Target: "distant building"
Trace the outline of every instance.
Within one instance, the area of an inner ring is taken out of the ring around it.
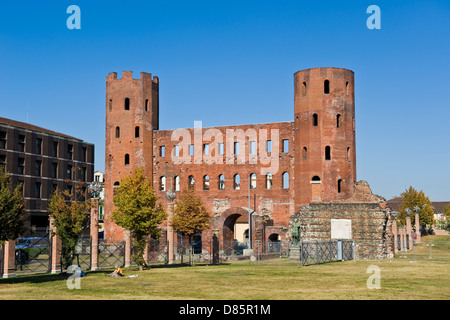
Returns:
[[[104,227],[104,193],[105,195],[104,189],[105,191],[104,184],[104,173],[100,171],[95,171],[94,174],[94,181],[99,182],[101,183],[102,187],[101,191],[99,195],[99,231],[103,237]]]
[[[38,235],[47,233],[49,211],[47,209],[51,196],[56,189],[66,190],[74,194],[77,183],[81,182],[83,191],[85,191],[89,183],[93,180],[94,160],[94,145],[77,138],[29,124],[0,117],[0,165],[4,165],[7,172],[11,175],[13,184],[22,184],[25,206],[28,216],[26,223],[27,235]]]

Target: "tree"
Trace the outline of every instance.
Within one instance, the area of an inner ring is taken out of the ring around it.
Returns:
[[[146,264],[143,257],[148,237],[160,238],[161,232],[159,224],[167,218],[167,216],[162,206],[158,201],[153,189],[151,183],[145,176],[143,168],[137,168],[132,175],[122,179],[119,186],[116,190],[113,201],[116,208],[112,214],[112,220],[118,225],[131,232],[132,239],[137,252],[133,255],[141,270]]]
[[[186,235],[188,235],[190,244],[194,234],[199,233],[209,228],[210,224],[210,216],[203,204],[203,202],[200,198],[196,196],[193,188],[189,188],[181,193],[179,201],[176,204],[174,210],[174,214],[170,222],[171,226],[178,231]]]
[[[450,204],[449,204],[445,206],[444,209],[443,213],[446,219],[449,220],[450,218]]]
[[[52,235],[57,235],[61,240],[63,245],[62,246],[61,255],[63,263],[63,267],[67,269],[72,263],[74,251],[78,240],[83,231],[83,229],[88,220],[88,213],[90,209],[90,202],[87,200],[81,201],[79,197],[84,197],[81,183],[76,186],[75,194],[72,194],[67,191],[62,192],[58,190],[55,191],[50,200],[48,207],[50,213],[50,217],[54,219],[54,224],[55,230]]]
[[[400,207],[399,212],[399,218],[400,224],[405,225],[407,216],[414,217],[415,213],[414,209],[418,209],[419,217],[419,224],[420,226],[429,224],[433,223],[434,217],[434,210],[431,202],[424,192],[415,190],[411,185],[407,190],[401,194],[403,201]],[[408,213],[409,209],[410,211],[409,216]],[[414,221],[414,219],[411,220]]]
[[[0,241],[5,241],[15,239],[23,232],[24,219],[25,215],[25,206],[20,184],[14,188],[12,187],[10,175],[5,172],[4,165],[0,169]]]

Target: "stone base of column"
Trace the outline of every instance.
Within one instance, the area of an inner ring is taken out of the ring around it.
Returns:
[[[11,273],[4,273],[2,277],[5,278],[11,278],[16,276],[17,275],[13,272]]]

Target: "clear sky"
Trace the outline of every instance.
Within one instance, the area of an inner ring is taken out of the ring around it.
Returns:
[[[357,180],[367,180],[374,192],[388,199],[399,195],[410,186],[423,191],[434,201],[450,201],[450,1],[379,1],[339,1],[191,0],[103,1],[1,1],[0,9],[0,116],[30,123],[77,137],[95,144],[95,169],[104,171],[105,109],[105,77],[110,72],[133,71],[137,77],[140,72],[148,72],[160,78],[160,129],[193,127],[195,119],[203,121],[203,126],[246,124],[293,120],[293,74],[299,70],[317,67],[340,67],[355,71]],[[71,15],[65,12],[70,5],[77,5],[81,10],[81,30],[68,30],[66,22]],[[371,16],[365,10],[373,4],[381,8],[381,29],[367,29],[366,20]]]

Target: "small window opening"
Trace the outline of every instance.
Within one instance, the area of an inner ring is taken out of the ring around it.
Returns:
[[[256,174],[252,173],[249,175],[250,183],[250,189],[256,189]]]
[[[125,98],[125,102],[124,104],[125,110],[130,110],[130,100],[129,98]]]
[[[317,114],[313,114],[313,126],[318,126],[318,116]]]
[[[208,175],[205,175],[203,178],[203,190],[208,191],[209,189],[210,183],[210,179]]]
[[[219,190],[224,190],[225,188],[225,178],[223,174],[222,174],[220,175],[219,176]]]
[[[302,156],[303,154],[303,160],[307,160],[307,148],[305,147],[303,147]]]
[[[240,176],[241,175],[237,174],[235,175],[234,176],[234,189],[236,190],[240,190]]]
[[[130,158],[129,154],[125,154],[124,161],[125,165],[129,165],[130,163]]]
[[[284,153],[288,153],[289,151],[289,140],[285,139],[283,140],[282,141],[282,152]]]
[[[190,175],[192,176],[189,176],[188,181],[188,187],[194,187],[195,183],[194,176]]]
[[[338,193],[341,193],[342,189],[342,181],[340,178],[338,181],[338,187],[337,185],[338,189]]]
[[[329,94],[330,90],[330,85],[329,80],[325,80],[324,83],[324,94]]]
[[[180,178],[179,176],[175,176],[174,179],[175,191],[180,191]]]
[[[331,150],[330,146],[326,146],[325,149],[325,160],[331,160]]]
[[[336,119],[336,124],[337,128],[340,128],[340,121],[341,115],[339,114],[337,114]]]
[[[268,173],[266,176],[266,189],[272,189],[272,184],[273,178],[271,173]]]
[[[139,138],[140,136],[140,128],[141,127],[137,126],[135,128],[135,138]]]
[[[166,178],[167,177],[163,176],[161,177],[160,178],[160,189],[158,190],[162,191],[165,191],[166,189]]]
[[[115,130],[115,136],[116,138],[120,138],[120,128],[118,125]]]
[[[282,185],[283,189],[288,189],[289,187],[289,174],[286,172],[285,171],[282,175]]]
[[[148,99],[146,99],[145,102],[145,111],[148,112],[149,111],[148,106]]]
[[[307,92],[306,89],[307,91],[307,87],[306,82],[303,82],[302,93],[303,96],[305,96]]]

